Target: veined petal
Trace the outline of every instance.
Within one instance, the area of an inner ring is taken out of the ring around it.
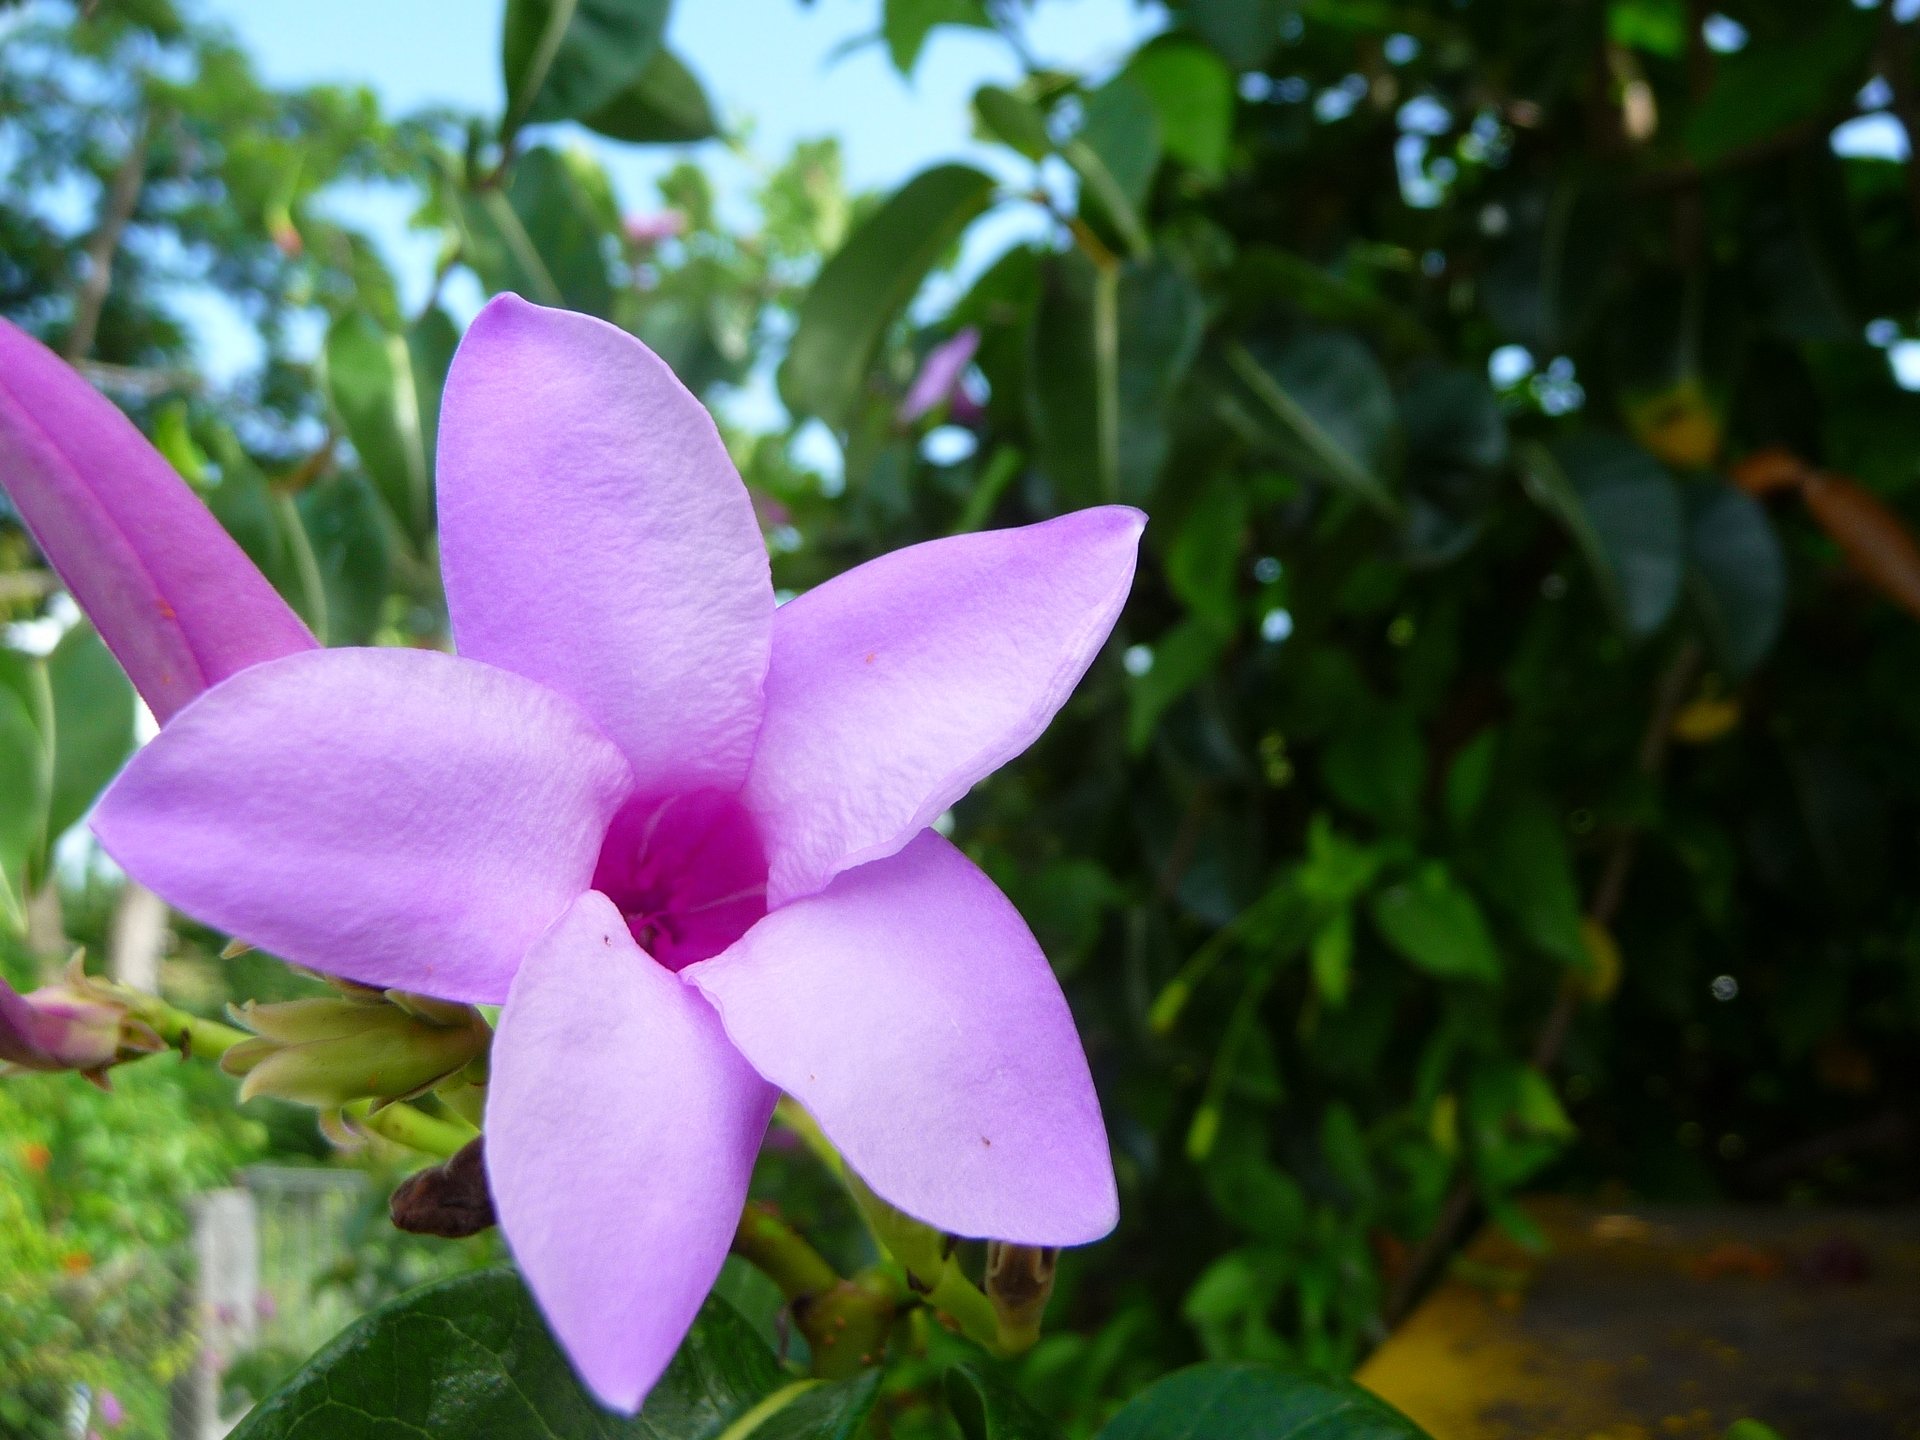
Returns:
[[[1047,961],[1020,916],[987,876],[935,832],[924,831],[896,856],[841,874],[825,891],[767,915],[727,952],[681,972],[717,1006],[729,1037],[761,1075],[797,1099],[875,1192],[904,1212],[952,1233],[1039,1245],[1077,1245],[1104,1236],[1117,1220],[1116,1191],[1103,1122],[1073,1019]]]
[[[185,913],[300,965],[363,982],[471,1002],[500,1002],[526,949],[588,887],[602,836],[632,787],[629,769],[618,751],[571,702],[509,672],[434,652],[342,648],[291,657],[245,670],[192,704],[135,757],[102,798],[92,823],[105,848],[127,871]]]
[[[443,572],[458,650],[539,681],[580,703],[625,752],[645,795],[739,787],[759,722],[773,607],[768,561],[748,496],[707,412],[653,353],[631,336],[595,318],[537,307],[508,294],[492,301],[470,327],[451,368],[443,402],[437,475]]]
[[[604,1404],[631,1414],[667,1365],[722,1267],[776,1096],[730,1045],[709,1005],[639,948],[612,902],[590,891],[532,948],[514,983],[493,1044],[485,1133],[490,1188],[506,1239],[546,1318],[586,1384]]]
[[[886,554],[804,594],[777,611],[764,719],[743,799],[760,824],[770,863],[769,904],[815,892],[840,871],[892,854],[976,783],[1032,743],[1067,697],[1105,641],[1130,588],[1144,515],[1118,506],[1085,510],[1033,526],[945,538]]]
[[[38,545],[161,722],[212,685],[252,664],[316,647],[315,638],[167,462],[116,407],[52,352],[6,321],[0,319],[0,479]]]

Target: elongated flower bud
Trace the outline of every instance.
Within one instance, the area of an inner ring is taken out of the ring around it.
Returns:
[[[401,1100],[443,1084],[485,1054],[492,1031],[472,1007],[356,988],[339,996],[260,1005],[252,1002],[232,1012],[256,1037],[236,1044],[221,1058],[222,1069],[243,1079],[241,1100],[265,1094],[325,1109],[337,1108],[359,1099]]]
[[[203,690],[247,666],[316,646],[313,636],[174,470],[120,411],[50,350],[0,319],[0,482],[49,561],[162,723]]]
[[[77,1070],[96,1077],[114,1063],[165,1048],[164,1043],[105,988],[90,983],[75,959],[62,983],[43,987],[22,995],[0,981],[0,1065],[43,1071]]]

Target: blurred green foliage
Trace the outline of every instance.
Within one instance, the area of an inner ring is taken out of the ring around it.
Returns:
[[[753,227],[727,224],[696,157],[670,173],[652,210],[629,216],[570,121],[622,140],[692,139],[716,128],[695,75],[658,45],[665,4],[508,5],[505,117],[382,117],[364,92],[269,92],[225,41],[147,1],[12,25],[0,74],[0,310],[90,365],[330,643],[443,643],[434,559],[431,434],[457,322],[436,294],[409,314],[369,241],[328,216],[328,187],[373,178],[410,184],[448,276],[601,315],[647,340],[710,402],[777,368],[792,426],[767,434],[722,424],[763,518],[779,587],[795,592],[899,544],[1120,499],[1150,512],[1141,577],[1113,645],[1036,749],[956,807],[955,836],[1022,907],[1063,978],[1087,1039],[1121,1168],[1123,1227],[1112,1241],[1065,1256],[1048,1335],[1017,1369],[1029,1399],[1080,1435],[1155,1377],[1196,1358],[1349,1369],[1388,1329],[1478,1214],[1527,1231],[1513,1197],[1537,1185],[1658,1198],[1868,1201],[1913,1196],[1920,923],[1914,900],[1919,558],[1902,517],[1915,504],[1920,408],[1882,353],[1920,332],[1920,182],[1912,162],[1836,155],[1833,129],[1869,110],[1913,146],[1916,28],[1883,5],[1485,0],[1183,0],[1139,52],[1088,76],[1036,69],[973,100],[994,167],[937,166],[882,196],[849,196],[831,140],[802,146],[760,184]],[[62,684],[112,686],[83,662],[7,655],[0,757],[41,800],[0,827],[0,855],[24,897],[122,731],[91,727],[62,769]],[[260,336],[262,364],[230,388],[205,384],[168,295],[182,281],[226,295]],[[1022,60],[1026,4],[883,0],[875,31],[905,73],[941,24],[995,29]],[[1045,223],[934,304],[925,284],[981,215],[1014,208]],[[980,338],[964,380],[928,414],[903,420],[900,402],[925,356],[966,329]],[[0,528],[0,578],[16,619],[45,606],[25,537]],[[909,1370],[878,1410],[897,1435],[925,1433],[927,1386]],[[86,226],[57,225],[37,198],[77,180],[100,204]],[[792,1199],[832,1255],[852,1217],[802,1187]],[[843,462],[823,475],[794,437],[824,423]],[[91,252],[112,266],[90,323]],[[101,247],[120,193],[125,234]]]

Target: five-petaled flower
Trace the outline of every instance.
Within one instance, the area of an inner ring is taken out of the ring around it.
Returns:
[[[211,687],[177,711],[101,800],[93,825],[124,868],[187,913],[314,970],[454,1000],[501,1004],[485,1118],[488,1177],[508,1244],[585,1381],[611,1407],[634,1410],[671,1356],[724,1259],[777,1091],[794,1096],[877,1195],[947,1232],[1039,1245],[1083,1244],[1109,1231],[1117,1213],[1110,1157],[1086,1062],[1062,993],[1028,928],[990,879],[929,825],[973,785],[1035,740],[1102,646],[1128,593],[1143,516],[1110,506],[1019,529],[938,539],[878,558],[777,609],[752,507],[708,414],[650,351],[613,326],[505,297],[490,303],[462,342],[444,393],[438,471],[441,555],[457,655],[397,649],[316,649],[267,602],[235,590],[216,620],[279,658],[190,643],[163,675],[112,609],[171,601],[134,570],[114,579],[72,526],[41,541],[138,680],[174,684],[189,662]],[[61,425],[0,385],[0,457],[25,516],[88,514],[89,490]],[[187,536],[157,557],[187,580],[190,608],[225,561]],[[59,391],[51,357],[13,332],[0,359],[33,363],[32,393]],[[267,634],[232,610],[259,601]]]

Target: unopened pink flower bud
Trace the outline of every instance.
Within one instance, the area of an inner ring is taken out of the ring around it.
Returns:
[[[901,424],[909,424],[927,415],[943,404],[952,405],[957,419],[960,401],[965,400],[971,404],[962,387],[963,378],[979,347],[981,336],[977,328],[968,326],[929,352],[900,406],[897,416]]]
[[[21,1068],[47,1071],[70,1070],[93,1071],[111,1064],[119,1054],[124,1011],[112,1005],[84,996],[63,985],[43,987],[22,996],[0,981],[0,1060]]]
[[[628,239],[637,245],[648,246],[683,235],[687,228],[687,219],[680,211],[668,210],[659,213],[630,215],[622,223]]]

